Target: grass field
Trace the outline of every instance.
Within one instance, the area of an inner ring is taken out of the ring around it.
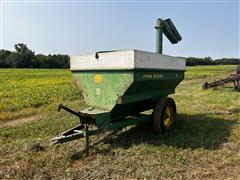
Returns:
[[[129,127],[117,132],[104,134],[91,137],[91,143],[95,145],[91,148],[91,154],[88,158],[83,157],[84,140],[78,140],[55,146],[49,146],[49,140],[54,136],[78,123],[78,119],[64,112],[56,113],[54,104],[61,101],[76,109],[83,103],[77,99],[78,94],[71,81],[71,75],[68,71],[56,70],[0,70],[1,77],[0,106],[0,117],[10,119],[17,116],[22,117],[35,114],[41,117],[38,121],[16,126],[0,127],[0,179],[57,179],[61,178],[68,179],[122,179],[128,178],[193,179],[240,179],[240,93],[233,90],[232,85],[205,91],[201,89],[203,81],[224,78],[230,72],[235,71],[235,66],[200,66],[187,68],[185,79],[176,90],[176,94],[172,95],[177,104],[178,110],[177,124],[171,133],[163,135],[156,135],[150,126],[146,127],[142,125]],[[29,97],[33,97],[26,106],[21,104]]]
[[[60,101],[67,100],[75,99],[78,94],[72,82],[71,75],[70,71],[64,70],[52,70],[30,69],[24,69],[26,70],[18,69],[0,69],[0,100],[0,120],[6,120],[28,115],[32,115],[38,113],[38,109],[40,106],[50,104],[54,102],[56,103]]]

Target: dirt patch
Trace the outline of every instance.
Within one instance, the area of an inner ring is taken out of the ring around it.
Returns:
[[[36,115],[35,116],[20,118],[16,119],[3,122],[0,122],[0,129],[1,127],[12,126],[19,126],[26,123],[38,121],[41,117],[42,116]]]

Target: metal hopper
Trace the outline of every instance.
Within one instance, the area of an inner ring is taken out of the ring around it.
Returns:
[[[155,131],[163,133],[171,129],[176,120],[176,106],[173,99],[166,97],[170,94],[173,94],[178,84],[184,79],[185,65],[185,59],[161,54],[162,50],[162,34],[163,32],[172,43],[177,43],[181,37],[172,23],[170,19],[164,20],[158,19],[156,27],[157,33],[156,53],[136,50],[105,51],[79,56],[72,56],[70,62],[70,68],[72,72],[74,81],[78,89],[83,95],[87,107],[78,111],[74,111],[60,104],[59,109],[64,109],[80,118],[80,125],[69,130],[61,134],[60,136],[53,139],[53,143],[60,143],[79,138],[86,137],[87,150],[89,145],[88,136],[104,131],[116,129],[130,125],[145,122],[153,123]],[[142,114],[142,112],[153,108],[153,116]],[[96,125],[95,129],[91,130],[87,127],[91,124]]]

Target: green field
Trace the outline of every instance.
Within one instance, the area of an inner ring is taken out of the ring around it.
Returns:
[[[71,100],[76,98],[78,93],[72,81],[71,74],[68,70],[59,70],[25,69],[26,70],[18,69],[0,69],[0,100],[0,121],[5,120],[12,119],[18,117],[35,114],[38,112],[37,110],[40,106],[59,102],[62,101]]]
[[[11,119],[34,115],[40,117],[38,121],[18,125],[2,127],[0,121],[0,179],[86,179],[123,179],[127,178],[192,179],[240,179],[240,93],[233,90],[232,85],[206,90],[201,90],[202,82],[226,77],[231,72],[235,71],[236,66],[199,66],[187,68],[185,79],[176,90],[176,94],[172,95],[177,104],[178,112],[177,123],[172,132],[162,135],[155,134],[150,126],[146,127],[142,125],[129,127],[117,132],[104,134],[91,137],[91,143],[95,145],[91,148],[91,154],[88,158],[83,157],[84,140],[78,140],[55,146],[49,146],[49,140],[54,136],[78,123],[78,119],[64,112],[56,112],[56,104],[60,101],[77,110],[83,102],[79,100],[77,92],[71,80],[71,72],[64,70],[30,70],[0,69],[0,76],[0,119],[3,123]]]

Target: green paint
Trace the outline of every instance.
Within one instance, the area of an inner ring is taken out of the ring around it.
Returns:
[[[126,91],[133,81],[133,73],[129,71],[93,71],[95,72],[89,71],[80,71],[76,72],[73,72],[74,79],[76,83],[78,88],[83,92],[84,99],[89,107],[92,107],[101,109],[109,111],[114,107],[119,96],[123,95],[125,91]],[[102,81],[97,83],[95,80],[96,75],[98,76],[96,77],[102,76]]]
[[[165,34],[165,35],[169,41],[173,44],[175,44],[182,39],[179,33],[174,25],[171,20],[172,19],[161,20],[163,19],[157,19],[155,28],[156,30],[156,53],[162,54],[163,40],[163,34]]]
[[[89,136],[103,132],[117,129],[128,126],[145,122],[151,123],[151,116],[140,115],[135,118],[129,117],[129,115],[135,115],[143,111],[154,108],[155,103],[160,97],[170,95],[168,94],[174,93],[176,86],[183,80],[185,71],[169,70],[156,70],[144,69],[140,70],[116,71],[111,70],[97,71],[77,71],[73,72],[74,79],[78,88],[83,94],[85,102],[89,107],[80,111],[86,114],[95,120],[97,128],[89,131]],[[85,126],[80,125],[65,132],[54,140],[55,143],[60,143],[77,139],[84,138],[86,133],[81,130]]]
[[[106,71],[79,71],[73,72],[74,79],[80,91],[83,92],[84,99],[86,103],[89,107],[93,107],[97,109],[101,109],[110,112],[117,104],[121,104],[127,107],[127,109],[120,107],[125,111],[131,111],[132,106],[137,106],[136,102],[142,101],[146,100],[151,99],[155,101],[164,96],[174,93],[176,86],[183,80],[184,76],[184,71],[170,70],[157,70],[143,69],[141,70],[134,70],[116,71],[110,70]],[[128,103],[133,103],[132,105]]]
[[[156,28],[156,53],[162,54],[162,49],[163,45],[162,41],[163,43],[163,39],[162,35],[163,37],[162,33],[163,35],[162,26],[162,20],[160,19],[158,19],[156,23],[155,30]]]
[[[99,127],[96,129],[89,130],[89,136],[95,135],[100,133],[104,133],[104,132],[118,129],[132,125],[146,123],[151,123],[151,117],[149,116],[144,116],[143,114],[143,116],[136,118],[129,118],[123,119],[119,122],[113,123],[108,125],[104,127]],[[73,140],[80,139],[85,137],[85,132],[82,127],[82,130],[78,130],[74,132],[75,129],[79,129],[79,125],[75,127],[74,127],[63,133],[59,136],[55,138],[54,138],[51,140],[55,143],[54,144],[62,143]]]
[[[145,100],[147,99],[151,99],[156,100],[163,96],[166,96],[170,94],[174,93],[176,87],[184,78],[184,71],[180,71],[156,70],[137,70],[135,71],[134,72],[134,81],[122,98],[122,103],[127,103]]]

